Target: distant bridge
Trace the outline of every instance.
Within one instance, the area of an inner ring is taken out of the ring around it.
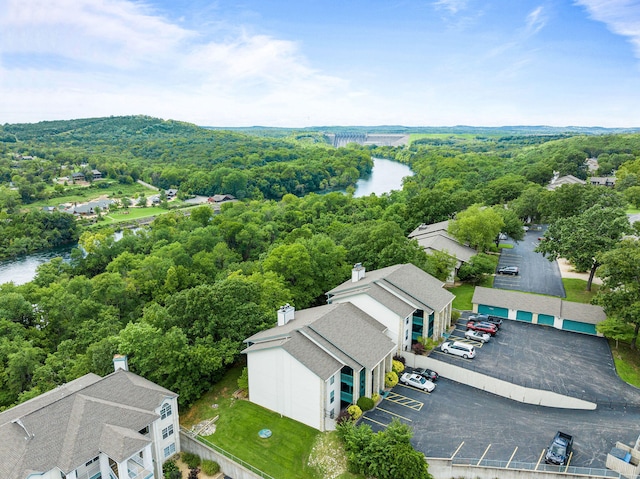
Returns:
[[[362,145],[391,146],[404,146],[408,144],[409,139],[409,135],[399,134],[377,134],[355,133],[346,133],[342,134],[326,134],[330,141],[334,147],[343,147],[350,143],[356,143]]]

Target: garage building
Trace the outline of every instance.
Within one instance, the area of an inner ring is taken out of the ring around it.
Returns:
[[[596,325],[606,319],[605,311],[599,306],[568,301],[555,297],[481,287],[476,287],[472,301],[473,305],[473,311],[477,313],[493,315],[508,319],[550,326],[557,329],[602,336],[596,332]]]

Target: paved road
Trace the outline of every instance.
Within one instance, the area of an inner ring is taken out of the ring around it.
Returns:
[[[525,238],[516,244],[513,240],[502,241],[514,245],[513,249],[502,249],[499,262],[498,268],[505,266],[519,266],[520,272],[518,276],[496,274],[494,281],[494,288],[515,290],[562,297],[566,297],[559,267],[556,260],[550,261],[541,254],[533,251],[538,243],[538,238],[544,234],[544,230],[531,230],[525,233]]]

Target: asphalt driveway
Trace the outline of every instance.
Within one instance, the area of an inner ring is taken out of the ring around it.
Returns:
[[[538,229],[531,229],[525,233],[525,238],[517,243],[510,239],[501,242],[511,244],[514,248],[503,248],[499,260],[498,269],[507,266],[518,266],[520,271],[518,276],[496,274],[494,281],[494,288],[515,290],[562,297],[566,297],[559,267],[556,260],[550,261],[541,254],[534,251],[539,242],[538,238],[544,234],[545,226]]]

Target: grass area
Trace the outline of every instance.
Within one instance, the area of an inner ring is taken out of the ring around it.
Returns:
[[[206,419],[219,415],[216,425],[216,432],[205,439],[274,477],[284,479],[312,479],[320,477],[316,471],[308,465],[308,459],[316,439],[321,432],[244,400],[233,399],[233,393],[237,388],[237,380],[241,372],[241,366],[230,371],[210,392],[206,394],[187,411],[181,414],[180,420],[183,427],[189,427]],[[260,438],[257,433],[264,428],[272,430],[272,436],[267,439]]]
[[[640,387],[640,351],[631,349],[630,345],[625,343],[619,343],[617,347],[615,340],[609,340],[610,345],[616,368],[618,374],[624,381],[637,387]]]
[[[168,213],[170,210],[158,207],[147,207],[143,208],[131,208],[112,211],[102,217],[104,218],[98,223],[101,225],[106,225],[115,224],[121,222],[129,221],[152,216],[156,216]]]
[[[587,281],[575,278],[564,278],[562,279],[566,295],[566,300],[574,302],[584,303],[588,304],[599,289],[599,284],[592,284],[591,291],[586,291],[586,287]]]
[[[513,244],[507,243],[500,243],[499,246],[500,249],[511,249],[515,246]]]
[[[629,207],[626,210],[626,214],[635,214],[640,213],[640,209],[639,208]]]
[[[470,284],[461,284],[461,285],[452,287],[447,289],[456,296],[452,304],[453,308],[460,310],[472,310],[472,300],[473,294],[475,290],[475,286]]]
[[[85,203],[96,199],[105,195],[112,199],[114,198],[131,197],[138,196],[141,192],[148,196],[155,194],[154,191],[137,183],[127,185],[116,183],[110,184],[108,188],[102,188],[98,187],[101,183],[97,182],[92,186],[84,186],[70,185],[65,188],[65,194],[59,197],[55,197],[50,199],[37,201],[28,205],[29,208],[40,208],[46,206],[53,206],[65,203]]]

